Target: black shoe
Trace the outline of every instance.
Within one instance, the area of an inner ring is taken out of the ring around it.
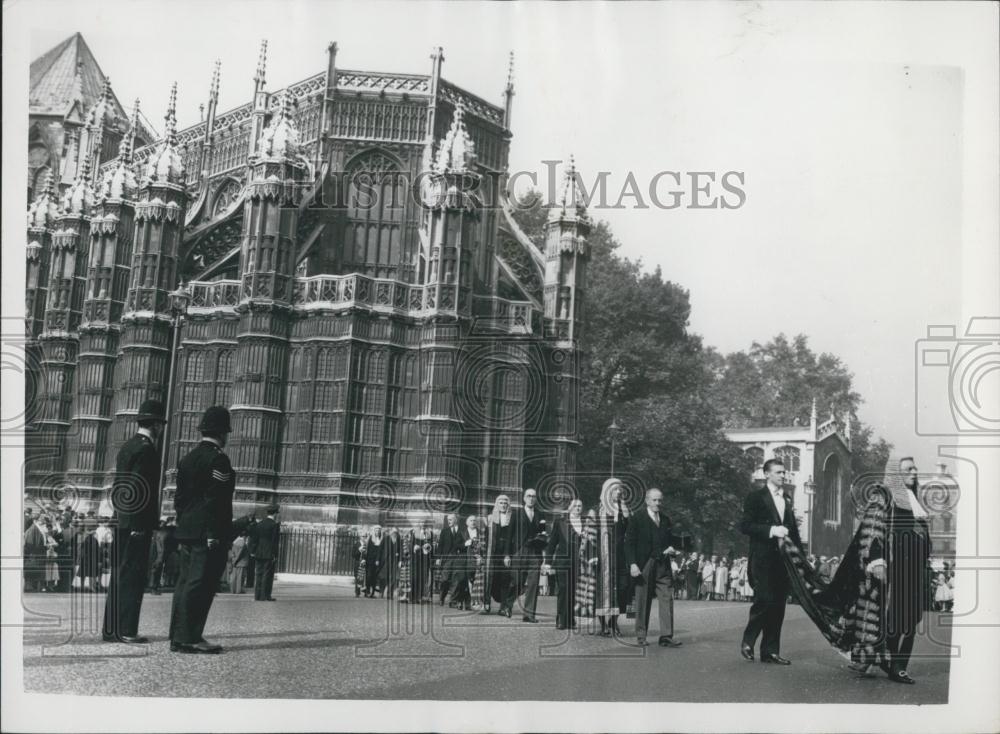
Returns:
[[[105,634],[102,634],[102,640],[105,642],[114,642],[128,644],[146,644],[149,642],[148,638],[141,636],[129,636],[125,635],[117,636]]]
[[[510,609],[505,608],[501,608],[499,612],[500,615],[505,616],[508,618],[511,618],[512,614]]]
[[[538,623],[538,619],[526,615],[522,617],[522,622],[531,623]]]
[[[180,652],[191,654],[220,654],[222,651],[222,646],[216,645],[202,641],[191,645],[180,645]]]
[[[176,643],[171,641],[169,645],[169,650],[176,653],[185,651],[182,649],[188,645],[180,643]]]
[[[889,679],[894,682],[909,684],[915,684],[915,680],[909,676],[905,670],[900,670],[889,674]]]
[[[746,643],[742,643],[740,649],[740,653],[743,659],[751,662],[754,661],[754,654],[753,647]]]
[[[566,630],[568,629],[567,625],[560,623],[559,622],[556,626],[557,631],[558,630]]]
[[[790,665],[791,661],[783,658],[776,654],[761,655],[761,663],[769,663],[783,665]]]
[[[682,643],[674,640],[670,637],[660,637],[658,642],[659,646],[664,647],[678,647],[682,645]]]
[[[481,615],[487,615],[491,614],[491,611],[489,607],[485,607],[478,613]]]
[[[649,645],[649,642],[644,638],[638,638],[637,643],[639,647],[645,647]]]

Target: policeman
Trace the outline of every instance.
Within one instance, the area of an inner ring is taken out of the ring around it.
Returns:
[[[161,463],[158,440],[165,424],[164,407],[160,401],[147,400],[141,404],[137,417],[138,432],[124,444],[117,455],[115,478],[111,491],[111,502],[115,511],[116,522],[111,550],[111,573],[106,601],[102,636],[104,641],[140,644],[148,642],[147,638],[138,636],[138,624],[148,570],[151,540],[158,523],[160,506],[159,487]]]
[[[174,502],[177,515],[178,573],[173,599],[170,629],[170,648],[172,652],[214,654],[222,652],[221,646],[207,642],[202,635],[210,608],[226,565],[228,548],[234,536],[232,519],[235,473],[223,449],[231,429],[229,411],[220,405],[207,408],[199,425],[203,437],[201,442],[179,462],[177,476],[177,487]]]

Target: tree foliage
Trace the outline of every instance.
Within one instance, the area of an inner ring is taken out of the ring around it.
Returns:
[[[789,339],[782,334],[764,344],[754,343],[749,351],[724,355],[704,346],[700,337],[688,330],[691,307],[689,291],[663,277],[659,268],[645,273],[641,263],[619,255],[620,244],[605,222],[596,222],[588,239],[591,251],[586,288],[578,415],[578,472],[589,479],[577,483],[586,505],[596,504],[601,479],[610,475],[613,444],[615,473],[639,475],[646,486],[662,488],[673,521],[700,540],[702,548],[726,553],[745,545],[736,528],[744,495],[751,487],[751,467],[740,448],[726,439],[724,430],[739,427],[808,424],[813,398],[817,400],[822,422],[833,408],[837,415],[854,414],[863,400],[852,388],[852,374],[835,355],[813,353],[804,335]],[[872,430],[852,418],[855,473],[883,463],[889,445],[872,438]],[[514,213],[520,227],[537,246],[543,247],[546,212],[538,196],[533,206]]]

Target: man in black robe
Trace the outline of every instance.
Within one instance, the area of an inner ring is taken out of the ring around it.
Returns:
[[[922,618],[926,603],[928,559],[931,551],[928,518],[916,495],[918,489],[917,468],[911,456],[899,460],[897,467],[887,466],[885,484],[891,498],[885,540],[873,542],[865,572],[881,584],[884,590],[884,645],[885,655],[881,666],[892,681],[911,684],[915,681],[908,675],[907,667],[913,647],[917,627]]]
[[[826,639],[837,649],[851,658],[853,670],[866,675],[874,664],[880,666],[895,683],[914,683],[907,670],[916,629],[923,615],[927,582],[927,563],[931,548],[926,513],[916,497],[918,486],[914,461],[908,457],[900,460],[890,459],[886,466],[884,482],[858,486],[855,490],[861,508],[858,528],[829,584],[810,566],[800,549],[783,539],[781,550],[796,599]]]

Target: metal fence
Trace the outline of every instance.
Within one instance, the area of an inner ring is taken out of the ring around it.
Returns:
[[[353,550],[359,542],[358,535],[352,531],[342,529],[338,532],[288,527],[282,527],[278,559],[276,570],[280,573],[327,575],[353,575],[354,569]]]

